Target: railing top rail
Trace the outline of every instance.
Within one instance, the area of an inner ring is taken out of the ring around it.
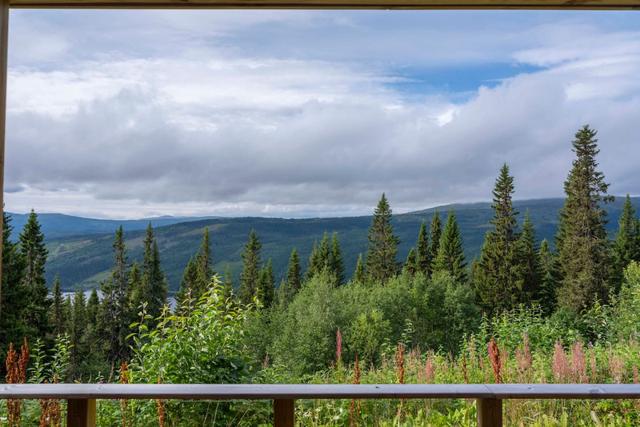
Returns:
[[[34,384],[2,384],[0,388],[0,399],[39,399],[44,398],[67,399],[171,399],[194,400],[260,400],[283,399],[410,399],[467,398],[529,399],[640,399],[640,385],[632,384],[380,384],[376,385],[300,384],[237,384],[231,385],[213,384]]]

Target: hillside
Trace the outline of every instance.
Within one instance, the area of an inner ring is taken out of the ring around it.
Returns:
[[[64,237],[111,233],[119,226],[122,225],[125,231],[144,230],[150,222],[155,227],[160,227],[184,222],[201,220],[207,218],[179,217],[166,216],[131,220],[117,220],[86,218],[76,216],[54,213],[38,213],[38,217],[42,230],[48,239],[64,238]],[[11,217],[14,230],[21,230],[26,222],[29,214],[8,213]],[[18,231],[12,237],[17,240]]]
[[[263,259],[272,258],[277,281],[284,275],[290,250],[296,246],[305,264],[315,240],[319,240],[324,232],[338,232],[344,256],[346,270],[348,277],[354,269],[358,254],[367,251],[367,232],[372,217],[358,217],[297,219],[257,218],[215,218],[183,222],[157,227],[156,233],[163,264],[172,292],[178,288],[183,269],[189,259],[197,249],[204,226],[210,228],[212,237],[212,247],[216,270],[222,273],[229,264],[235,277],[239,274],[241,263],[240,255],[250,229],[256,230],[263,244]],[[47,235],[50,256],[47,271],[48,280],[59,274],[65,289],[96,286],[101,279],[107,277],[112,263],[112,230],[117,226],[116,221],[108,234],[90,234],[72,237],[52,237]],[[456,211],[463,236],[466,254],[469,260],[478,254],[492,214],[489,202],[488,203],[459,204],[398,215],[394,217],[395,230],[401,240],[399,258],[403,261],[410,247],[414,245],[420,223],[424,221],[428,223],[437,208],[444,217],[450,208]],[[514,202],[522,217],[528,209],[534,222],[538,238],[552,239],[556,229],[558,212],[562,204],[562,199],[540,199]],[[126,236],[130,260],[141,260],[143,230],[130,230]],[[609,231],[615,230],[623,199],[618,197],[615,203],[609,206]],[[640,199],[636,198],[633,203],[638,207]]]

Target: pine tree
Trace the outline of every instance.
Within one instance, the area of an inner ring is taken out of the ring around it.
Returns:
[[[5,349],[9,343],[19,344],[28,333],[24,315],[29,302],[27,292],[22,277],[24,270],[24,263],[18,245],[12,242],[11,237],[12,232],[11,219],[7,214],[3,212],[2,255],[2,275],[0,301],[0,348]]]
[[[32,210],[19,238],[20,251],[24,264],[24,273],[22,277],[22,282],[26,292],[28,304],[24,313],[27,326],[35,335],[31,338],[40,337],[44,338],[50,330],[48,316],[50,304],[45,276],[45,266],[48,254],[38,219],[34,211]]]
[[[520,272],[522,276],[523,303],[529,303],[540,300],[541,284],[541,275],[539,253],[537,246],[534,225],[527,210],[522,228],[522,232],[518,241],[518,253],[520,268]]]
[[[157,319],[160,315],[166,303],[167,293],[167,286],[165,276],[161,266],[158,246],[150,223],[147,228],[144,243],[143,242],[144,249],[141,280],[140,279],[139,303],[143,302],[147,302],[147,312],[153,319]]]
[[[100,307],[100,303],[97,291],[94,287],[91,292],[91,293],[87,302],[86,314],[87,320],[88,325],[92,325],[97,326]]]
[[[140,321],[140,317],[139,314],[142,309],[142,307],[147,301],[147,296],[146,291],[143,286],[141,271],[138,262],[133,262],[129,271],[128,279],[129,293],[129,311],[128,315],[131,323]]]
[[[397,254],[399,239],[393,232],[393,227],[391,223],[392,217],[392,212],[384,192],[375,210],[368,236],[369,246],[366,261],[367,265],[366,268],[368,276],[373,282],[382,283],[397,274],[398,269]]]
[[[337,233],[334,232],[332,236],[331,249],[329,263],[329,268],[331,273],[335,279],[336,285],[342,285],[344,282],[344,264],[342,254],[338,237]]]
[[[241,273],[240,280],[239,296],[240,300],[244,304],[248,304],[252,302],[258,291],[260,283],[260,270],[261,260],[260,258],[261,244],[255,231],[251,230],[242,255],[243,263],[243,269]]]
[[[197,289],[195,293],[198,297],[205,293],[209,288],[212,278],[215,273],[212,267],[212,260],[210,238],[209,228],[205,227],[199,251],[196,257],[197,275],[196,283]]]
[[[230,265],[228,263],[225,269],[223,288],[223,295],[225,299],[233,298],[234,295],[233,290],[233,276]]]
[[[115,368],[118,362],[126,359],[128,355],[128,347],[126,338],[129,332],[130,296],[127,265],[127,257],[122,225],[116,231],[113,245],[114,255],[114,264],[110,278],[102,283],[101,288],[103,296],[100,317],[100,332],[106,347],[106,356],[110,365]]]
[[[512,198],[514,191],[513,177],[510,175],[508,166],[504,164],[500,170],[493,192],[493,201],[492,206],[494,215],[491,221],[493,229],[487,232],[478,262],[474,271],[475,275],[473,279],[480,306],[490,315],[501,311],[510,309],[524,301],[523,267],[519,264],[522,260],[519,253],[517,222],[517,212],[513,207]]]
[[[69,373],[72,378],[78,378],[80,375],[82,362],[86,354],[85,332],[87,327],[87,321],[84,292],[81,290],[77,290],[74,295],[72,307],[72,314],[70,323],[69,336],[71,346],[70,353],[70,360]]]
[[[429,261],[429,265],[428,274],[431,275],[433,271],[436,258],[439,250],[440,242],[440,238],[442,234],[442,225],[439,212],[436,210],[433,215],[431,223],[429,233],[430,231],[429,241],[430,243],[428,257]]]
[[[403,272],[413,277],[418,270],[418,263],[417,252],[415,248],[411,248],[409,252],[403,267]]]
[[[362,254],[359,254],[357,260],[356,266],[352,277],[352,282],[357,283],[364,284],[366,279],[365,262],[364,263]]]
[[[550,249],[548,241],[545,238],[541,243],[539,251],[540,275],[540,287],[538,299],[539,303],[546,315],[551,314],[555,309],[556,305],[557,279],[556,262],[556,258]]]
[[[176,296],[177,305],[180,310],[186,309],[188,313],[191,309],[193,304],[197,299],[194,294],[194,290],[197,286],[197,264],[193,257],[191,257],[184,270],[179,290]]]
[[[260,271],[260,283],[259,287],[258,298],[261,302],[264,308],[270,308],[274,302],[275,292],[275,281],[273,272],[272,263],[271,259],[269,259],[266,264],[264,268]]]
[[[631,261],[640,261],[640,229],[634,208],[629,195],[627,195],[623,207],[622,213],[619,219],[619,225],[617,234],[613,243],[612,270],[612,277],[611,282],[614,287],[616,292],[619,290],[623,280],[623,271],[629,265]]]
[[[291,293],[291,298],[301,289],[302,285],[301,269],[298,254],[296,249],[294,248],[291,253],[289,260],[288,269],[287,271],[286,282]]]
[[[429,244],[426,224],[423,222],[420,226],[415,251],[415,264],[414,268],[415,268],[417,272],[422,272],[427,278],[430,274],[431,266],[431,257]]]
[[[315,241],[309,258],[306,276],[308,280],[325,271],[331,269],[332,253],[331,243],[330,242],[328,233],[325,232],[319,244]]]
[[[56,276],[53,287],[53,297],[50,315],[50,320],[53,330],[53,335],[57,336],[65,334],[65,326],[66,320],[64,316],[64,298],[62,293],[60,280],[59,276]]]
[[[448,215],[446,224],[441,237],[439,240],[440,244],[434,264],[433,272],[446,272],[452,276],[458,284],[465,283],[467,278],[466,265],[463,248],[462,239],[454,211],[450,211]]]
[[[566,197],[564,205],[560,213],[560,222],[556,242],[560,281],[558,292],[558,305],[576,313],[591,306],[597,300],[607,302],[610,289],[607,282],[609,274],[609,244],[605,228],[606,220],[606,212],[600,204],[609,202],[613,199],[607,195],[608,186],[602,173],[598,169],[596,157],[599,152],[597,146],[596,131],[584,126],[576,135],[572,144],[576,157],[564,186]]]

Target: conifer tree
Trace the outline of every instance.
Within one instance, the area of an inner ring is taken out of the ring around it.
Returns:
[[[623,278],[623,271],[629,265],[631,261],[640,261],[640,227],[638,227],[638,220],[629,195],[627,195],[623,207],[622,213],[619,219],[619,223],[618,230],[613,245],[613,254],[612,277],[611,282],[617,292],[620,288]]]
[[[34,211],[32,210],[19,238],[21,256],[24,263],[24,272],[22,276],[22,283],[25,289],[28,303],[24,314],[27,327],[36,335],[31,338],[40,337],[44,338],[50,330],[48,316],[50,304],[45,276],[45,266],[48,254],[38,219]]]
[[[518,255],[520,267],[520,272],[522,279],[523,303],[529,303],[540,300],[541,284],[541,275],[539,253],[537,246],[534,225],[527,210],[518,243]]]
[[[576,313],[588,308],[597,300],[606,303],[610,290],[607,280],[609,276],[609,244],[605,228],[606,220],[606,212],[601,205],[612,200],[607,194],[608,187],[603,174],[599,171],[596,157],[599,152],[596,136],[597,131],[585,126],[576,133],[572,146],[576,156],[564,187],[566,197],[564,205],[560,213],[560,221],[556,242],[560,281],[558,292],[558,305]]]
[[[100,317],[100,327],[101,335],[106,346],[106,358],[114,370],[118,363],[128,357],[128,347],[126,339],[129,331],[130,295],[126,248],[125,246],[123,229],[121,225],[116,232],[113,245],[114,255],[114,264],[110,278],[102,283],[101,288],[103,296]]]
[[[225,299],[233,298],[233,277],[230,265],[228,264],[227,263],[225,270],[223,288],[223,294]]]
[[[430,273],[431,267],[431,257],[429,244],[426,224],[423,221],[420,226],[415,250],[415,257],[414,261],[415,265],[414,267],[417,272],[421,272],[428,277]]]
[[[129,318],[131,323],[140,321],[139,313],[142,308],[143,304],[147,302],[147,296],[146,291],[143,286],[140,268],[138,262],[133,262],[129,271],[128,279],[129,293],[130,298],[129,301]]]
[[[361,253],[358,256],[355,269],[352,278],[352,282],[357,283],[364,284],[366,279],[365,262],[363,261],[363,257]]]
[[[64,314],[64,298],[62,293],[60,280],[59,276],[56,276],[53,287],[53,296],[50,316],[50,320],[53,330],[53,335],[57,336],[65,334],[65,326],[66,320]]]
[[[70,352],[70,361],[69,371],[71,378],[78,378],[80,374],[83,360],[86,355],[85,336],[87,325],[87,321],[84,292],[81,290],[77,290],[74,295],[72,307],[72,314],[68,333],[71,347]]]
[[[403,271],[407,274],[413,277],[418,270],[418,261],[416,248],[411,248],[408,254],[405,262],[403,267]]]
[[[92,325],[97,326],[100,306],[100,303],[97,291],[94,287],[91,292],[91,293],[87,302],[86,315],[88,325]]]
[[[344,284],[344,264],[338,236],[334,231],[332,237],[330,259],[329,264],[330,270],[338,286]]]
[[[142,272],[140,280],[140,288],[138,298],[138,303],[147,302],[147,312],[153,319],[157,319],[160,315],[164,306],[166,305],[167,291],[167,286],[164,272],[162,271],[158,247],[151,224],[147,227],[144,243],[144,252],[143,257]]]
[[[28,334],[24,313],[29,303],[27,294],[22,277],[24,270],[24,263],[18,245],[12,241],[11,236],[13,229],[11,225],[11,219],[5,211],[3,215],[2,252],[2,275],[0,301],[0,344],[4,350],[10,342],[16,344],[22,342],[23,337]]]
[[[291,253],[289,260],[287,273],[286,280],[287,285],[291,293],[291,298],[301,289],[302,285],[301,269],[300,264],[298,253],[296,249],[294,248]]]
[[[429,251],[428,256],[429,264],[428,275],[430,275],[433,271],[435,260],[439,250],[440,243],[440,239],[442,232],[442,226],[439,211],[435,210],[430,226],[429,234],[430,232],[429,241]]]
[[[215,273],[212,266],[212,260],[209,228],[205,227],[199,251],[196,258],[197,272],[197,280],[196,278],[197,287],[196,294],[198,297],[205,293],[208,289],[212,278]]]
[[[555,255],[551,252],[548,241],[545,239],[541,242],[539,252],[540,274],[540,287],[538,299],[539,303],[546,315],[550,314],[555,310],[556,302],[557,283],[556,262]]]
[[[510,175],[508,166],[504,163],[494,186],[492,208],[495,213],[491,221],[493,229],[487,232],[478,262],[474,271],[475,275],[473,279],[480,305],[489,315],[505,310],[511,309],[524,300],[523,268],[520,264],[523,259],[520,255],[518,242],[519,236],[517,229],[517,212],[513,207],[512,198],[514,191],[513,177]]]
[[[243,267],[240,278],[239,297],[240,301],[244,304],[248,304],[252,302],[258,291],[260,283],[260,267],[261,263],[260,252],[262,246],[254,229],[249,234],[248,240],[242,253]]]
[[[264,268],[260,271],[260,285],[258,294],[258,298],[261,302],[264,308],[270,308],[274,302],[275,292],[275,280],[273,272],[272,263],[271,259],[269,259],[266,264]]]
[[[367,265],[366,268],[369,278],[374,282],[383,283],[390,278],[397,274],[398,270],[397,253],[399,241],[398,237],[393,233],[392,218],[392,211],[384,193],[383,193],[374,212],[372,224],[369,230],[368,237],[369,245],[366,260]]]
[[[315,241],[309,258],[306,276],[308,280],[326,270],[330,270],[332,261],[332,249],[329,234],[325,232],[319,244]]]
[[[192,302],[196,300],[198,296],[194,295],[194,290],[197,286],[197,277],[198,275],[196,262],[192,256],[189,260],[184,270],[179,290],[176,296],[177,305],[179,309],[185,309],[189,312],[191,307],[185,307],[187,300]]]
[[[440,246],[434,264],[433,273],[444,271],[451,275],[458,284],[465,283],[467,278],[466,263],[464,255],[462,239],[454,211],[450,211],[442,235],[439,240]]]

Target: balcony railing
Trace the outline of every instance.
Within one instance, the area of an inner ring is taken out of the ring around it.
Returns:
[[[493,427],[502,426],[502,401],[508,399],[640,399],[640,385],[632,384],[401,384],[367,385],[262,384],[220,385],[186,384],[55,384],[46,385],[15,384],[2,384],[0,388],[0,399],[54,399],[67,400],[67,427],[91,427],[96,425],[96,400],[103,399],[214,400],[273,400],[275,427],[293,427],[295,422],[294,400],[334,399],[473,399],[477,400],[477,419],[479,427]]]

